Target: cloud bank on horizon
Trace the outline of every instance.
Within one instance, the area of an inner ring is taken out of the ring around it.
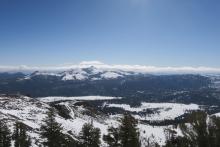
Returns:
[[[117,70],[128,71],[144,73],[170,73],[179,74],[177,73],[184,74],[220,74],[220,68],[204,67],[189,67],[191,66],[183,67],[161,67],[142,65],[119,65],[121,64],[116,65],[112,65],[103,63],[99,61],[84,61],[78,64],[69,64],[53,66],[28,66],[24,65],[18,66],[1,66],[0,64],[0,72],[29,72],[40,71],[57,72],[74,69],[77,68],[85,68],[94,67],[99,69],[112,70]]]

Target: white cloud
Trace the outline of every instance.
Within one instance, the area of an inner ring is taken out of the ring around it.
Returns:
[[[102,65],[105,64],[99,61],[83,61],[79,63],[81,64],[79,65]]]
[[[202,67],[160,67],[152,66],[132,65],[113,65],[105,64],[101,62],[97,61],[84,61],[78,64],[70,64],[66,65],[50,66],[27,66],[23,65],[19,66],[0,66],[0,72],[24,72],[43,71],[58,71],[56,72],[68,70],[76,68],[85,68],[93,66],[94,67],[101,69],[114,70],[118,70],[131,71],[138,72],[163,74],[164,73],[172,73],[176,74],[180,73],[191,74],[200,74],[204,73],[211,74],[216,74],[216,73],[220,74],[220,68]]]

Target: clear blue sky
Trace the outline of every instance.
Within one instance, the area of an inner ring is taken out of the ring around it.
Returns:
[[[22,64],[31,65],[51,65],[67,63],[76,63],[86,60],[98,60],[110,64],[135,64],[161,66],[201,66],[220,67],[220,0],[0,0],[0,65],[18,65]]]

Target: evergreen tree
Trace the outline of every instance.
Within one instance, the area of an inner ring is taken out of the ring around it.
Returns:
[[[83,125],[82,130],[80,133],[80,136],[79,136],[81,143],[83,147],[99,147],[100,145],[100,136],[101,138],[100,133],[101,135],[100,130],[99,128],[94,128],[93,124],[91,123],[87,123]]]
[[[208,142],[212,143],[211,146],[212,147],[219,147],[220,145],[220,118],[215,116],[214,116],[211,118],[212,122],[212,126],[209,127],[209,132],[210,136],[209,134],[210,138],[209,136],[210,141]]]
[[[121,142],[121,146],[124,147],[140,147],[139,136],[139,134],[137,130],[137,120],[129,114],[125,114],[121,121],[121,126],[119,128],[119,133]]]
[[[176,131],[173,130],[168,128],[169,129],[166,129],[164,130],[167,142],[166,143],[166,147],[173,147],[174,144],[177,144],[175,143],[176,139],[176,133],[177,135]]]
[[[165,129],[166,140],[166,144],[165,147],[190,147],[190,143],[189,141],[186,137],[178,136],[177,137],[177,132],[175,130],[169,129]]]
[[[108,129],[108,134],[103,136],[103,140],[110,146],[108,147],[120,147],[121,144],[120,143],[119,129],[118,128],[110,127]]]
[[[183,134],[183,136],[169,135],[166,136],[173,136],[167,138],[166,147],[219,147],[220,145],[220,118],[214,117],[216,116],[211,117],[207,117],[209,116],[204,112],[200,111],[196,112],[192,112],[187,119],[187,124],[180,124],[179,126]],[[171,133],[173,131],[172,129]]]
[[[215,116],[211,116],[213,117],[209,118],[210,123],[208,125],[208,131],[207,129],[208,135],[208,139],[207,139],[209,144],[207,144],[211,147],[219,147],[220,145],[220,118]]]
[[[180,127],[184,135],[184,136],[188,138],[192,144],[192,145],[200,147],[207,147],[209,143],[208,135],[209,135],[208,131],[207,120],[207,114],[205,112],[199,111],[197,112],[193,112],[189,115],[188,120],[191,127],[192,128],[188,128],[186,124],[184,124],[180,125]]]
[[[16,122],[15,125],[15,127],[13,135],[13,139],[15,140],[14,145],[16,147],[29,147],[31,146],[31,142],[30,139],[27,134],[27,129],[26,125],[20,122]]]
[[[11,134],[8,128],[5,123],[1,122],[0,123],[0,147],[10,147],[11,145]]]
[[[41,126],[41,130],[42,132],[41,134],[42,138],[46,138],[46,141],[44,143],[45,146],[50,147],[64,147],[66,142],[65,137],[65,135],[61,132],[63,128],[62,129],[61,124],[57,123],[55,119],[55,114],[54,109],[50,109],[47,114],[47,116],[44,120],[44,122],[45,124]]]

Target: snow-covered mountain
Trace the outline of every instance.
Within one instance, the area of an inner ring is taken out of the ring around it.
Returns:
[[[58,72],[40,71],[36,71],[32,73],[27,75],[25,78],[27,80],[37,76],[49,76],[60,77],[63,81],[74,80],[104,80],[104,79],[108,80],[112,79],[116,79],[131,75],[137,75],[138,73],[128,71],[104,69],[100,69],[93,66],[85,68],[74,68],[66,71]]]
[[[34,97],[61,96],[84,96],[97,95],[123,97],[127,99],[122,101],[124,101],[134,105],[139,104],[142,102],[173,102],[189,104],[189,103],[215,105],[220,105],[219,93],[219,89],[216,89],[219,79],[208,76],[190,74],[176,75],[155,75],[144,73],[133,72],[118,70],[106,70],[93,67],[88,68],[77,68],[61,72],[46,72],[38,71],[27,75],[20,73],[11,74],[9,73],[0,73],[0,93],[13,94],[19,93],[24,95],[28,95]]]
[[[116,99],[120,99],[122,98],[110,97],[95,96],[81,97],[51,97],[34,99],[29,97],[18,95],[0,95],[0,118],[6,120],[11,130],[13,129],[13,125],[16,121],[20,121],[27,125],[29,129],[28,133],[31,137],[33,147],[39,146],[42,142],[42,138],[40,138],[40,127],[42,123],[48,109],[52,107],[56,108],[56,121],[62,125],[63,129],[63,133],[67,134],[77,141],[77,137],[84,123],[91,121],[93,122],[94,126],[100,128],[102,135],[106,134],[108,126],[113,126],[115,127],[119,125],[119,120],[121,117],[121,113],[115,114],[105,113],[104,109],[107,108],[120,107],[126,111],[141,112],[141,113],[134,115],[139,121],[138,127],[140,132],[140,136],[142,144],[142,147],[144,147],[150,137],[150,141],[155,141],[162,145],[164,144],[166,139],[165,137],[164,130],[167,128],[173,128],[172,125],[163,125],[153,126],[141,120],[144,116],[152,121],[157,121],[159,117],[161,119],[159,121],[168,120],[173,120],[178,117],[187,113],[187,111],[200,109],[199,106],[194,104],[186,105],[171,103],[144,103],[139,107],[131,107],[127,105],[120,105],[114,104],[110,101]],[[94,107],[89,103],[92,101],[101,101],[101,106]],[[181,135],[181,131],[177,128],[178,135]],[[147,111],[146,110],[154,110],[156,111],[154,113]],[[102,140],[101,146],[105,147],[105,144]]]
[[[25,73],[28,71],[27,74],[28,73],[25,79],[31,79],[32,77],[41,76],[50,76],[59,77],[63,80],[65,81],[74,80],[101,80],[105,79],[107,80],[114,79],[123,78],[127,76],[142,75],[171,75],[192,74],[196,74],[206,76],[212,78],[214,78],[219,77],[220,69],[216,68],[200,67],[194,68],[196,67],[156,67],[152,66],[130,65],[113,65],[105,64],[101,62],[97,61],[85,61],[78,64],[76,64],[72,65],[72,64],[60,66],[48,67],[22,67],[16,71],[19,71]]]
[[[104,70],[96,68],[92,66],[93,67],[85,68],[80,68],[74,69],[60,73],[62,80],[94,80],[111,79],[116,79],[128,74],[129,73],[124,72],[109,70]]]

